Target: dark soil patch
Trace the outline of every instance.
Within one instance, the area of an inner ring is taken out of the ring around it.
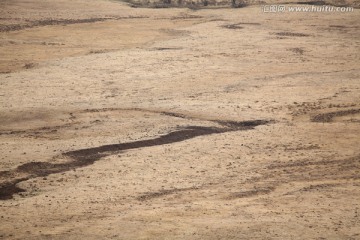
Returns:
[[[239,25],[241,24],[230,24],[229,25],[225,25],[221,26],[224,28],[231,29],[241,29],[245,28]]]
[[[182,19],[180,20],[191,19],[200,19],[204,17],[200,16],[194,15],[185,14],[187,15],[180,16],[176,16],[171,18],[171,20],[178,20]]]
[[[248,121],[243,121],[239,122],[235,121],[214,121],[222,125],[228,127],[234,130],[243,130],[252,129],[257,126],[261,125],[265,125],[272,122],[273,121],[261,120],[252,120]]]
[[[34,63],[28,63],[24,65],[24,68],[27,69],[31,69],[35,67],[37,65]]]
[[[340,29],[349,28],[347,26],[341,25],[329,25],[329,27],[334,28],[342,28]]]
[[[268,194],[276,189],[274,188],[276,187],[267,187],[269,188],[257,189],[246,191],[234,193],[229,196],[228,199],[229,200],[240,198],[246,198],[255,196],[259,195]]]
[[[197,2],[186,0],[159,0],[155,2],[136,1],[132,0],[122,0],[128,3],[131,7],[136,8],[186,8],[190,9],[194,11],[204,9],[208,9],[231,8],[241,8],[249,6],[250,5],[241,0],[234,0],[227,2],[218,2],[206,0],[199,1]]]
[[[194,126],[190,126],[184,129],[172,132],[154,139],[144,140],[133,142],[117,144],[107,145],[102,146],[93,148],[90,148],[72,151],[63,154],[72,158],[77,161],[84,161],[92,163],[105,155],[109,155],[112,153],[116,153],[122,151],[133,149],[163,145],[178,142],[184,141],[198,136],[214,134],[215,133],[223,133],[229,130],[221,128],[205,127]]]
[[[308,37],[311,35],[302,33],[286,32],[279,32],[274,34],[278,35],[276,36],[289,37]]]
[[[26,173],[33,175],[35,175],[38,177],[42,176],[46,176],[53,173],[58,173],[70,170],[72,166],[74,168],[73,164],[54,164],[46,162],[30,162],[23,164],[16,168],[17,172]]]
[[[15,170],[4,173],[4,176],[15,175],[20,173],[24,174],[28,174],[28,177],[4,183],[0,185],[0,200],[12,199],[12,195],[25,190],[15,187],[17,183],[33,178],[47,176],[51,174],[64,172],[93,164],[96,161],[106,156],[119,153],[127,150],[148,147],[157,146],[179,142],[194,138],[200,136],[243,130],[252,129],[257,126],[269,123],[269,121],[261,120],[256,120],[254,121],[246,121],[242,122],[230,121],[214,121],[225,127],[220,128],[216,127],[190,126],[167,134],[162,136],[151,139],[125,143],[105,145],[97,147],[70,151],[62,154],[65,157],[70,158],[69,162],[56,164],[45,162],[31,162],[18,166]],[[163,114],[179,117],[186,118],[186,116],[178,115],[174,113],[167,113],[163,112]],[[166,191],[165,192],[151,195],[143,198],[150,198],[152,196],[169,194]]]
[[[252,22],[242,22],[238,23],[238,25],[262,25],[260,23]]]
[[[304,54],[302,53],[306,52],[301,48],[289,48],[288,50],[297,54],[302,55]]]
[[[133,16],[135,17],[129,16],[131,17],[107,18],[99,18],[79,19],[56,19],[58,20],[52,19],[35,21],[27,24],[18,24],[4,25],[0,25],[0,32],[6,32],[22,30],[24,29],[38,27],[42,26],[61,25],[79,24],[84,23],[89,23],[100,22],[108,20],[132,19],[135,18],[147,18],[149,17],[137,16]]]
[[[151,199],[155,198],[164,197],[164,196],[173,194],[186,191],[195,190],[199,188],[193,187],[189,187],[191,188],[186,188],[178,189],[178,188],[166,190],[161,190],[157,192],[149,192],[139,196],[138,198],[137,196],[137,200],[142,201],[150,200]]]
[[[319,190],[331,188],[336,187],[342,185],[338,183],[333,183],[335,184],[325,184],[311,185],[307,187],[301,189],[300,191],[306,192],[313,191],[319,191]]]
[[[341,116],[351,115],[360,113],[360,109],[352,109],[348,110],[345,110],[333,112],[319,114],[312,117],[311,116],[311,121],[314,122],[332,122],[333,118]]]
[[[52,19],[46,20],[35,21],[28,24],[22,24],[4,25],[0,25],[0,32],[5,32],[21,30],[28,28],[38,27],[39,26],[60,25],[78,24],[83,23],[90,23],[104,21],[110,19],[108,18],[91,18],[89,19],[62,19],[56,20]]]
[[[161,112],[161,114],[168,116],[180,118],[187,119],[191,118],[183,114],[170,112]]]
[[[327,4],[324,2],[326,1],[310,1],[308,2],[297,2],[297,4],[310,5],[315,5],[319,6]]]
[[[27,179],[19,179],[13,182],[8,182],[0,184],[0,200],[7,200],[12,199],[12,196],[21,192],[25,192],[25,190],[18,187],[16,185],[21,182],[24,181],[29,180]]]
[[[7,178],[12,176],[12,173],[9,171],[0,171],[0,178]]]
[[[106,49],[102,50],[91,50],[90,49],[89,54],[100,54],[109,52],[109,50],[104,50]]]
[[[172,47],[161,47],[157,48],[154,48],[154,50],[160,51],[175,50],[180,50],[184,48],[179,48],[175,47],[171,48]]]

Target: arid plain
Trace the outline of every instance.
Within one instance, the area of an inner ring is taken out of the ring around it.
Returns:
[[[242,8],[217,8],[199,9],[177,8],[134,8],[123,2],[102,0],[51,0],[0,0],[0,239],[360,239],[360,9],[345,13],[333,12],[264,13],[260,5],[252,5]]]

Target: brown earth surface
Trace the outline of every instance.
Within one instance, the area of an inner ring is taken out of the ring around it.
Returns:
[[[239,8],[203,9],[169,8],[163,9],[135,8],[118,1],[96,0],[55,1],[45,0],[1,0],[0,8],[0,239],[360,239],[360,9],[352,12],[264,13],[260,5]],[[357,2],[343,1],[348,5]]]

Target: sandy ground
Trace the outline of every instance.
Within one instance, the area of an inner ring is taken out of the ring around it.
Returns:
[[[151,9],[131,8],[122,3],[102,0],[52,1],[6,1],[0,1],[0,173],[0,239],[360,239],[360,68],[360,9],[350,13],[290,13],[272,14],[262,13],[260,5],[237,9]]]

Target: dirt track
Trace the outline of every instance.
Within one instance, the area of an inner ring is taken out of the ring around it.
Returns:
[[[265,14],[258,5],[235,9],[165,9],[131,8],[122,3],[102,0],[86,1],[17,1],[0,1],[0,233],[0,239],[253,239],[360,239],[360,152],[359,148],[360,138],[360,9],[350,13],[297,13]]]

